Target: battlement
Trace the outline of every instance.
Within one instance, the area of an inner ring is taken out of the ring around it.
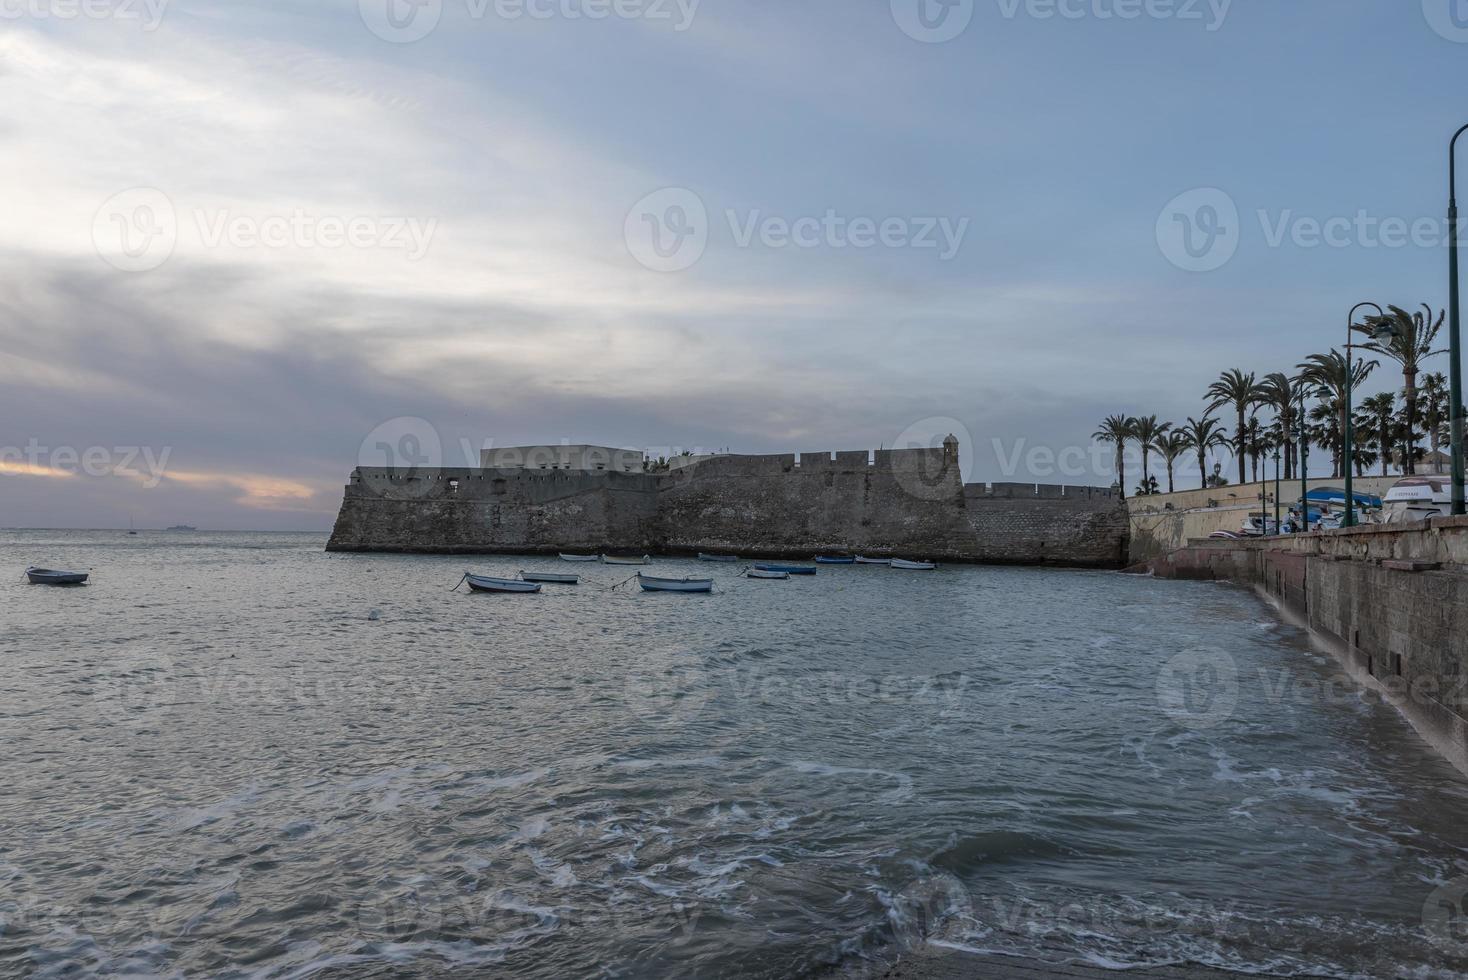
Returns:
[[[964,489],[967,498],[1064,500],[1104,500],[1117,499],[1117,492],[1109,488],[1021,483],[996,482],[965,484]]]
[[[769,475],[774,473],[847,471],[877,469],[889,472],[936,473],[953,460],[940,448],[918,448],[847,451],[814,451],[795,454],[754,454],[746,455],[724,454],[699,459],[682,465],[679,469],[689,471],[696,470],[700,476],[744,476]]]

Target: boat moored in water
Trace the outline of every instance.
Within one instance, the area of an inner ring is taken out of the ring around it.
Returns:
[[[568,584],[572,585],[579,584],[579,576],[574,574],[550,573],[521,570],[519,574],[522,581],[535,583]]]
[[[85,584],[89,577],[89,573],[84,572],[48,569],[34,566],[26,569],[26,574],[31,584],[59,585],[78,585]]]
[[[651,556],[645,555],[639,558],[635,557],[621,557],[606,555],[602,555],[601,560],[604,564],[613,565],[626,565],[630,566],[639,565],[647,565],[651,563]]]
[[[818,564],[829,564],[833,565],[842,564],[856,564],[856,558],[849,556],[815,556],[814,561]]]
[[[817,575],[817,568],[813,566],[779,564],[756,564],[753,569],[760,571],[784,572],[790,575]]]
[[[644,591],[706,593],[711,592],[713,587],[713,580],[688,578],[675,579],[650,576],[643,573],[638,573],[638,580],[641,587]]]
[[[572,562],[596,562],[600,560],[600,555],[578,555],[562,553],[559,556],[560,560]]]
[[[913,570],[935,570],[937,567],[936,563],[898,559],[892,559],[890,563],[891,567],[896,569]]]
[[[775,571],[758,568],[753,568],[745,571],[745,576],[752,579],[775,580],[788,580],[790,577],[790,573],[785,571]]]
[[[854,557],[854,564],[890,565],[892,560],[890,559],[870,558],[858,555]]]
[[[733,563],[739,560],[737,556],[708,554],[704,553],[699,553],[697,557],[701,561],[710,562]]]
[[[539,584],[515,579],[505,579],[482,576],[466,573],[464,579],[473,591],[479,592],[502,593],[539,593],[543,587]]]

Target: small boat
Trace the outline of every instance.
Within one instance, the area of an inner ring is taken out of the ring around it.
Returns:
[[[562,561],[579,562],[596,562],[600,560],[600,555],[578,555],[562,553],[558,555]]]
[[[892,561],[891,559],[870,558],[859,555],[854,558],[854,564],[890,565]]]
[[[645,565],[650,564],[651,560],[650,556],[645,555],[639,558],[619,557],[604,555],[600,558],[604,564],[613,565]]]
[[[674,579],[650,576],[642,573],[638,573],[639,584],[644,591],[689,592],[706,593],[711,592],[713,587],[713,580],[688,578]]]
[[[790,573],[786,571],[775,571],[758,568],[752,568],[745,573],[746,577],[753,579],[780,580],[788,580],[790,577]]]
[[[890,563],[892,568],[908,570],[935,570],[938,566],[934,563],[928,562],[912,561],[900,559],[892,559]]]
[[[521,581],[537,583],[566,584],[574,585],[579,583],[579,575],[529,571],[521,570],[519,574]]]
[[[1447,476],[1414,476],[1401,479],[1390,488],[1384,499],[1384,523],[1406,523],[1451,515],[1451,482]]]
[[[1239,529],[1241,536],[1272,536],[1277,534],[1279,529],[1273,517],[1265,512],[1254,512],[1244,518]]]
[[[818,564],[825,564],[836,565],[855,564],[858,559],[848,556],[815,556],[814,561]]]
[[[481,576],[466,573],[465,580],[473,591],[499,593],[537,593],[541,591],[542,585],[515,579],[504,579]]]
[[[29,567],[26,571],[30,584],[63,585],[78,585],[86,583],[90,573],[82,572],[49,569],[37,567]]]
[[[783,572],[792,575],[817,575],[817,568],[813,566],[774,564],[759,564],[754,566],[756,571]]]
[[[697,557],[699,561],[730,563],[736,562],[739,560],[737,556],[730,556],[699,553]]]

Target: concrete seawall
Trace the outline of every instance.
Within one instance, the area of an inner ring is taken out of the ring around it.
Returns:
[[[1455,766],[1468,775],[1468,518],[1442,518],[1388,527],[1374,526],[1252,540],[1202,540],[1149,563],[1159,577],[1228,581],[1251,586],[1310,627],[1353,677],[1397,706],[1417,731]]]
[[[1126,563],[1127,516],[1123,504],[1106,490],[1034,486],[1030,484],[963,485],[956,458],[939,449],[715,457],[659,474],[523,469],[391,470],[362,467],[354,471],[327,549],[334,551],[451,553],[596,552],[726,553],[752,557],[809,557],[825,552],[928,558],[941,561],[1122,568]]]

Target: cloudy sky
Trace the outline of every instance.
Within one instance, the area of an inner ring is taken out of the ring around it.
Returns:
[[[0,232],[0,526],[162,526],[327,530],[350,469],[408,432],[458,466],[467,447],[586,441],[662,452],[726,447],[748,452],[874,448],[961,434],[968,479],[1108,484],[1105,464],[1048,470],[1049,453],[1079,458],[1104,413],[1199,414],[1204,387],[1223,368],[1278,371],[1338,342],[1355,301],[1445,305],[1446,138],[1467,119],[1468,5],[1436,0],[259,0],[0,0],[0,139],[9,176]]]

